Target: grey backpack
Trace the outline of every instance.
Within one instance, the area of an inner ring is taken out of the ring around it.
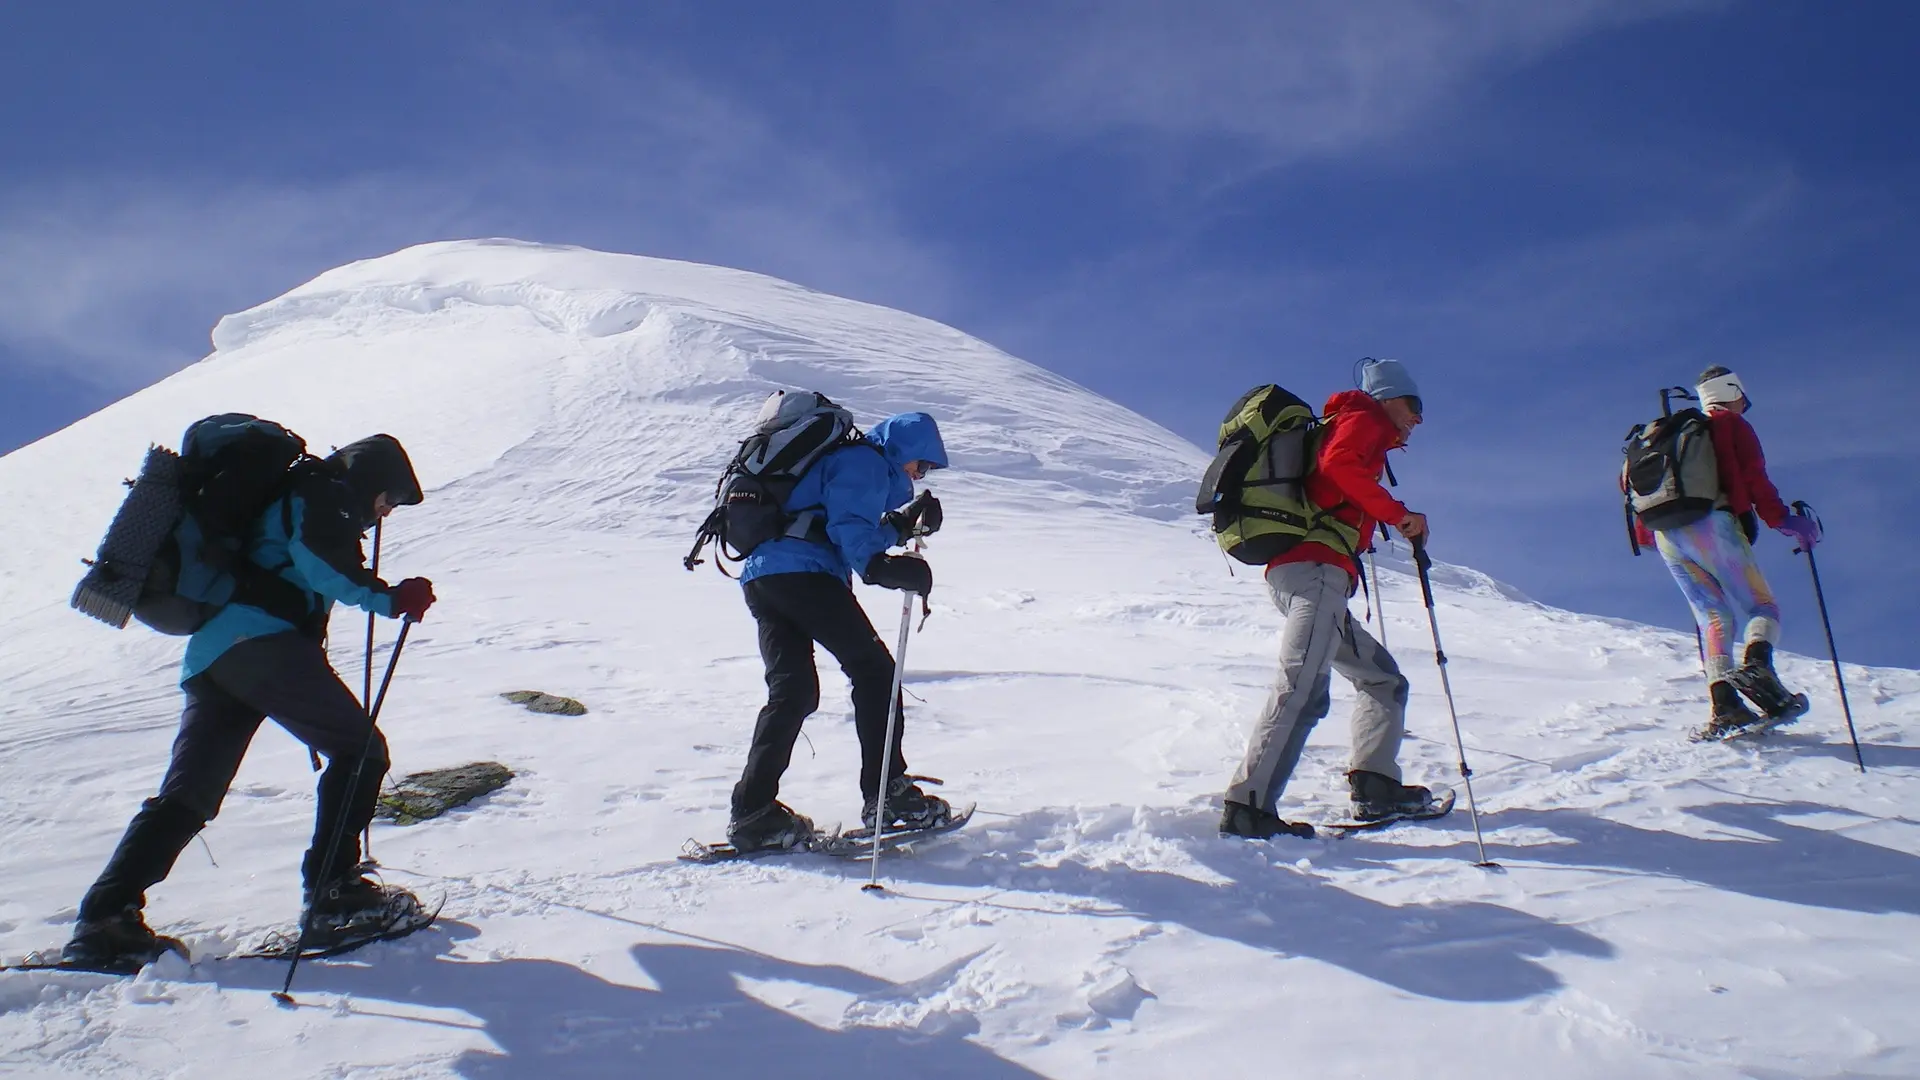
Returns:
[[[1708,418],[1697,409],[1685,409],[1630,430],[1624,448],[1625,459],[1621,479],[1628,511],[1650,530],[1659,531],[1685,527],[1728,505],[1722,486]]]
[[[753,433],[743,443],[716,485],[714,507],[697,532],[695,544],[682,564],[690,571],[705,560],[698,557],[707,543],[715,543],[722,561],[740,561],[765,542],[784,537],[824,539],[823,507],[790,513],[785,505],[800,478],[827,453],[848,445],[873,445],[854,427],[852,413],[816,392],[781,390],[771,395],[762,407]]]

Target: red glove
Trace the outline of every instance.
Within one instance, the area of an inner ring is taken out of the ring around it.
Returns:
[[[404,580],[390,589],[389,594],[392,615],[397,617],[402,616],[416,622],[422,621],[426,613],[436,599],[430,580],[422,577],[412,577]]]

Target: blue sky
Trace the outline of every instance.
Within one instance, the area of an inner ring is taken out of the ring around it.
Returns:
[[[1249,384],[1277,380],[1313,398],[1344,387],[1359,355],[1402,357],[1425,388],[1429,421],[1397,466],[1406,500],[1433,515],[1436,555],[1478,567],[1549,603],[1679,627],[1689,624],[1658,562],[1628,556],[1613,481],[1622,433],[1657,408],[1655,391],[1723,361],[1745,375],[1779,486],[1821,508],[1832,535],[1820,554],[1844,656],[1920,667],[1920,566],[1906,537],[1920,510],[1920,437],[1910,415],[1920,401],[1919,192],[1920,8],[1895,0],[1834,4],[1603,0],[1321,3],[999,2],[707,3],[7,5],[0,25],[0,451],[37,438],[204,355],[212,322],[346,261],[437,238],[502,235],[740,266],[944,320],[1080,382],[1204,444],[1224,407]],[[1804,564],[1769,533],[1762,558],[1787,608],[1788,648],[1824,653]]]

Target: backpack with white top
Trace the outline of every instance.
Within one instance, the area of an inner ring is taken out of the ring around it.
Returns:
[[[689,571],[704,561],[699,554],[708,543],[715,544],[720,554],[719,568],[725,573],[724,561],[739,562],[761,545],[777,538],[825,539],[823,507],[790,512],[785,505],[802,476],[828,452],[847,445],[871,445],[853,423],[852,413],[817,392],[778,390],[763,404],[753,433],[743,442],[716,485],[714,506],[696,534],[695,544],[683,563]]]

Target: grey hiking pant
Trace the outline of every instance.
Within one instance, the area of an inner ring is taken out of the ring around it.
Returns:
[[[1275,604],[1287,621],[1280,640],[1279,674],[1254,729],[1245,757],[1226,794],[1227,799],[1273,813],[1313,728],[1330,707],[1330,669],[1348,679],[1358,691],[1352,720],[1351,769],[1378,773],[1398,781],[1401,776],[1396,757],[1404,733],[1408,683],[1388,651],[1351,619],[1347,608],[1351,578],[1343,568],[1316,563],[1294,563],[1270,568],[1265,576]]]

